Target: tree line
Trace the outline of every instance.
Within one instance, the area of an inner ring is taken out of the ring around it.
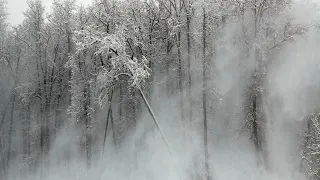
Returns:
[[[54,0],[47,15],[42,0],[28,0],[28,8],[24,13],[25,18],[22,23],[16,26],[9,26],[7,18],[6,0],[0,0],[0,7],[0,133],[0,174],[4,178],[11,167],[18,163],[22,172],[35,171],[37,166],[46,166],[46,159],[52,143],[62,128],[67,126],[80,130],[81,135],[77,141],[89,168],[95,153],[105,150],[106,137],[110,130],[114,145],[120,144],[128,131],[136,127],[144,108],[149,108],[152,115],[152,105],[158,103],[153,101],[152,94],[158,87],[169,97],[178,97],[179,116],[177,120],[195,127],[194,119],[200,117],[201,125],[200,129],[203,139],[203,154],[205,161],[205,180],[214,179],[214,175],[210,174],[208,143],[208,125],[215,113],[215,105],[223,95],[218,89],[212,86],[212,79],[216,76],[217,68],[214,62],[222,53],[236,53],[229,50],[227,44],[231,41],[240,52],[237,58],[242,59],[239,66],[249,66],[252,70],[246,76],[243,107],[242,130],[249,133],[258,159],[265,159],[265,119],[263,111],[263,95],[268,91],[264,84],[268,67],[273,59],[273,55],[279,52],[284,44],[294,42],[296,36],[303,36],[309,28],[294,23],[289,10],[292,4],[291,0],[220,0],[216,1],[204,0],[151,0],[147,1],[137,0],[126,1],[106,0],[96,0],[89,6],[78,5],[75,0]],[[231,40],[225,38],[226,27],[237,21],[237,33]],[[308,134],[314,133],[315,116],[309,117]],[[104,126],[103,133],[96,131],[99,124]],[[316,141],[315,135],[308,139],[309,143]],[[307,163],[313,168],[319,169],[319,165]],[[312,170],[311,174],[317,175],[317,170]],[[108,110],[102,115],[104,111],[103,106]],[[280,16],[281,23],[277,22]],[[61,157],[60,161],[66,160]]]

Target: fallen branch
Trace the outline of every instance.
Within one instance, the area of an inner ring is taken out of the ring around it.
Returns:
[[[165,144],[171,156],[172,154],[172,153],[168,142],[156,118],[151,108],[151,107],[146,98],[140,87],[138,87],[139,92],[143,99],[147,107],[149,112],[153,119],[154,123],[155,123],[158,130],[161,136],[161,137]]]
[[[140,94],[146,105],[149,112],[152,117],[155,124],[160,134],[163,141],[164,141],[165,145],[168,150],[169,154],[172,155],[172,154],[168,141],[164,135],[164,134],[154,114],[150,105],[143,92],[139,86],[137,86],[137,88]],[[131,77],[133,76],[133,73],[130,69],[130,74],[128,73],[122,73],[119,75],[123,75]]]
[[[103,155],[105,151],[105,147],[107,132],[108,126],[110,114],[112,117],[111,112],[112,108],[112,104],[113,90],[111,90],[111,94],[109,96],[109,101],[108,99],[109,103],[109,107],[107,115],[107,119],[106,124],[104,136],[103,147]]]

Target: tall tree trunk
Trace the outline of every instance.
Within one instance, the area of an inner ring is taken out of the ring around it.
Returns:
[[[14,122],[13,124],[14,118],[14,113],[15,105],[16,95],[14,91],[13,94],[14,92],[13,97],[11,103],[11,107],[10,118],[9,125],[8,144],[7,161],[7,169],[9,169],[11,159],[12,147],[12,136],[13,128]]]
[[[87,166],[89,169],[91,162],[91,137],[91,123],[90,106],[90,86],[89,82],[87,82],[85,83],[84,92],[84,104],[85,122],[85,148],[86,156]]]
[[[207,80],[206,73],[207,73],[206,50],[206,11],[204,7],[203,9],[203,26],[202,30],[203,56],[203,78],[202,76],[203,84],[203,90],[202,88],[203,94],[203,100],[202,98],[203,106],[203,113],[204,123],[203,121],[204,129],[204,148],[205,172],[206,180],[210,180],[211,178],[209,166],[209,162],[208,143],[208,136],[207,132],[208,128],[207,115],[207,101],[206,103],[207,96],[206,92],[207,86]]]
[[[60,130],[62,122],[61,118],[61,114],[60,103],[62,96],[61,94],[63,90],[62,86],[63,80],[60,74],[56,75],[58,76],[59,80],[57,84],[58,86],[57,90],[58,92],[56,96],[55,115],[55,125],[54,130],[55,128],[55,132],[56,134],[58,130]],[[70,94],[71,96],[71,93]]]
[[[183,91],[183,86],[182,71],[182,67],[181,50],[181,34],[182,33],[178,32],[177,36],[177,40],[178,56],[178,75],[179,81],[178,79],[179,85],[179,90],[180,100],[181,116],[181,120],[184,121],[184,108]]]
[[[113,144],[116,145],[116,134],[115,130],[114,121],[112,110],[112,107],[110,110],[110,116],[111,126],[112,132]]]
[[[107,115],[107,119],[106,123],[104,136],[103,143],[103,155],[105,151],[105,146],[107,134],[107,131],[110,117],[112,110],[112,104],[113,90],[112,90],[109,96],[109,101],[108,99],[109,105],[109,107]]]
[[[44,127],[45,129],[44,118],[44,105],[41,101],[40,104],[40,159],[39,159],[41,167],[44,167],[44,157],[45,155],[44,150],[45,152],[44,148],[45,144],[44,146],[45,140],[45,132]],[[43,172],[41,171],[43,171],[41,168],[40,177],[43,178]]]
[[[9,106],[6,106],[4,112],[2,114],[0,125],[0,130],[3,128],[5,120],[6,115],[9,108]],[[12,101],[13,97],[13,92],[10,96],[10,97],[7,103],[10,103]]]
[[[252,129],[253,136],[254,146],[256,151],[259,152],[261,150],[260,147],[260,142],[259,133],[258,129],[259,129],[258,125],[257,112],[257,96],[254,92],[253,96],[252,109],[253,125],[253,131]]]
[[[134,127],[136,130],[138,118],[138,105],[136,93],[136,92],[135,88],[131,93],[132,99],[132,117],[134,121]]]
[[[170,40],[167,40],[166,51],[166,58],[167,56],[166,63],[166,87],[167,95],[170,95],[170,81],[169,77],[170,67],[170,59],[171,61],[170,55],[171,45],[169,41]],[[167,29],[167,38],[169,35],[169,33]]]
[[[30,102],[26,102],[23,106],[24,112],[22,112],[22,119],[23,121],[22,126],[22,130],[23,148],[23,160],[26,161],[28,156],[30,155],[30,143],[31,139],[29,139],[30,129],[30,114],[31,116]]]
[[[119,120],[122,121],[123,119],[123,107],[122,109],[123,105],[122,107],[123,99],[123,93],[124,95],[123,90],[124,92],[123,87],[124,89],[123,85],[124,87],[123,82],[123,81],[121,78],[120,83],[119,94],[120,92],[119,99]]]
[[[192,106],[192,92],[191,87],[192,87],[191,70],[191,50],[190,29],[191,17],[190,10],[187,10],[187,52],[188,70],[188,95],[190,107],[189,112],[189,118],[191,122],[192,120],[193,111]],[[189,8],[190,7],[186,8],[189,9]],[[189,1],[188,2],[189,4]]]
[[[154,64],[152,56],[152,52],[150,50],[149,56],[150,60],[149,58],[149,67],[151,72],[149,80],[148,89],[148,99],[150,103],[151,101],[151,95],[153,86],[154,74],[155,74],[154,71]],[[152,35],[153,31],[152,26],[152,21],[150,18],[149,23],[149,46],[151,47],[153,46],[152,39]]]
[[[252,132],[255,150],[257,154],[258,164],[260,160],[260,154],[262,150],[261,143],[261,132],[259,131],[261,122],[259,122],[258,115],[259,104],[258,101],[260,96],[259,87],[259,76],[260,78],[259,71],[259,52],[256,46],[254,44],[254,57],[255,69],[253,77],[253,83],[252,106],[253,128]],[[254,10],[254,40],[256,43],[258,32],[258,7],[255,7]],[[254,0],[255,6],[256,6],[257,0]]]
[[[69,57],[70,52],[71,54],[72,47],[71,43],[72,33],[71,34],[69,26],[66,27],[67,35],[67,52],[66,61],[68,61]],[[70,68],[68,71],[68,82],[70,82],[72,77],[72,71]],[[73,94],[69,93],[69,106],[71,105],[71,101],[72,95]]]

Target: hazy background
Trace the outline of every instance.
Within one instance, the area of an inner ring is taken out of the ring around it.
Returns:
[[[15,25],[14,26],[19,24],[22,23],[22,22],[24,18],[23,12],[27,10],[28,6],[27,4],[27,0],[8,0],[8,12],[9,14],[8,21],[11,25]],[[53,1],[54,0],[43,0],[46,10],[46,13],[49,13],[51,10],[51,5]],[[78,4],[87,5],[92,4],[93,0],[78,0],[76,1]]]
[[[312,1],[296,1],[279,12],[277,8],[270,5],[273,12],[261,18],[261,32],[254,36],[252,12],[249,7],[242,19],[231,15],[227,20],[216,14],[218,5],[206,6],[207,14],[210,18],[206,42],[208,65],[203,68],[202,15],[202,0],[194,4],[196,12],[191,22],[192,35],[191,68],[187,70],[186,60],[187,54],[185,29],[181,30],[182,37],[181,54],[177,53],[178,47],[166,54],[166,49],[161,46],[163,42],[152,43],[156,48],[150,50],[149,58],[154,61],[153,85],[142,90],[147,94],[152,108],[169,143],[170,153],[164,144],[154,123],[139,94],[120,81],[115,88],[113,104],[102,109],[96,105],[98,97],[96,93],[99,89],[96,77],[100,72],[90,73],[92,69],[96,70],[104,66],[95,67],[101,61],[96,57],[81,54],[81,36],[72,38],[76,45],[67,53],[70,27],[79,31],[82,22],[88,29],[93,22],[103,26],[89,11],[79,11],[75,8],[73,20],[59,11],[53,19],[57,22],[50,24],[39,31],[43,37],[48,37],[46,46],[39,46],[44,58],[36,61],[38,52],[29,47],[36,46],[38,41],[32,35],[38,32],[28,26],[8,34],[20,36],[8,36],[12,63],[16,66],[16,49],[21,50],[22,64],[28,67],[16,73],[22,80],[15,86],[22,85],[30,79],[31,88],[24,90],[28,92],[38,87],[35,64],[51,70],[61,79],[54,88],[53,99],[64,89],[64,98],[59,104],[52,100],[48,115],[48,132],[52,133],[45,149],[39,140],[42,135],[43,112],[38,112],[43,102],[35,100],[24,106],[25,101],[16,100],[21,107],[12,105],[12,115],[2,116],[7,119],[1,139],[3,144],[1,160],[8,160],[7,151],[12,159],[4,169],[8,175],[8,179],[53,180],[105,180],[175,180],[188,179],[192,180],[209,179],[205,167],[204,148],[208,149],[209,170],[212,180],[307,180],[310,172],[302,167],[302,160],[309,152],[301,153],[301,149],[313,146],[319,147],[319,130],[309,117],[319,113],[320,105],[320,52],[319,11]],[[139,12],[140,3],[137,7],[130,3],[116,10],[124,15],[100,16],[120,24],[125,23],[134,30],[125,35],[143,37],[150,30],[141,28],[139,23],[148,24],[150,20],[141,18],[139,22],[126,18]],[[8,0],[9,22],[12,26],[20,24],[24,18],[22,12],[28,8],[26,1]],[[207,67],[207,95],[208,145],[204,147],[203,84],[202,73]],[[114,127],[108,129],[105,150],[102,150],[104,130],[109,107],[114,113]],[[260,122],[259,137],[263,147],[255,147],[252,118],[254,112]],[[1,77],[1,87],[13,86],[14,72],[4,71]],[[166,35],[170,33],[160,31],[166,28],[175,33],[174,17],[159,26],[156,30]],[[192,75],[191,97],[187,93],[187,72]],[[258,108],[251,110],[255,90],[259,93]],[[84,108],[88,96],[84,95],[87,90],[85,85],[90,86],[89,96],[90,110]],[[178,75],[178,58],[182,58],[183,77]],[[78,72],[77,65],[84,62],[85,66],[82,70],[89,72],[84,75]],[[30,152],[24,152],[26,139],[32,141]],[[0,97],[8,103],[10,88]],[[52,1],[44,1],[47,14]],[[260,78],[257,86],[252,74],[259,74]],[[178,80],[183,80],[184,86],[179,93]],[[76,2],[88,5],[93,1],[80,0]],[[53,69],[57,66],[65,70],[64,74]],[[319,164],[310,164],[317,172],[320,168]],[[89,29],[99,34],[106,29]],[[317,155],[309,158],[312,163],[319,159]],[[73,70],[69,82],[67,69]],[[86,17],[90,20],[83,23],[79,17]],[[134,31],[138,25],[145,33]],[[275,49],[269,47],[281,41]],[[100,5],[94,5],[95,10],[99,11]],[[60,60],[52,58],[59,53]],[[25,118],[24,112],[29,113],[29,119]],[[56,122],[61,122],[61,127],[56,127]],[[71,68],[64,65],[75,63]],[[91,118],[92,122],[87,123],[86,118]],[[189,117],[190,108],[194,117]],[[185,103],[181,107],[181,96]],[[3,103],[1,111],[8,105]],[[168,35],[166,40],[172,38],[175,43],[175,39]],[[185,118],[180,117],[183,110]],[[34,21],[28,19],[31,26]],[[70,114],[74,110],[75,118]],[[87,81],[80,78],[87,76]],[[115,27],[114,34],[119,33]],[[107,32],[102,38],[109,36]],[[311,172],[310,177],[317,173]],[[66,24],[71,26],[64,29]],[[171,26],[166,26],[169,21]],[[316,140],[310,140],[310,136]]]

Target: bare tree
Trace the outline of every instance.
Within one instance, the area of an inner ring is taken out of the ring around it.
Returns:
[[[211,179],[209,163],[208,141],[208,132],[207,134],[208,129],[207,110],[207,85],[207,65],[206,44],[206,38],[207,34],[206,33],[207,27],[207,23],[206,16],[207,16],[205,7],[203,7],[202,12],[203,16],[202,33],[202,42],[203,47],[202,51],[203,67],[203,74],[202,78],[203,82],[202,92],[203,114],[203,118],[204,136],[203,134],[204,142],[204,151],[205,171],[205,175],[207,180],[209,180]]]

